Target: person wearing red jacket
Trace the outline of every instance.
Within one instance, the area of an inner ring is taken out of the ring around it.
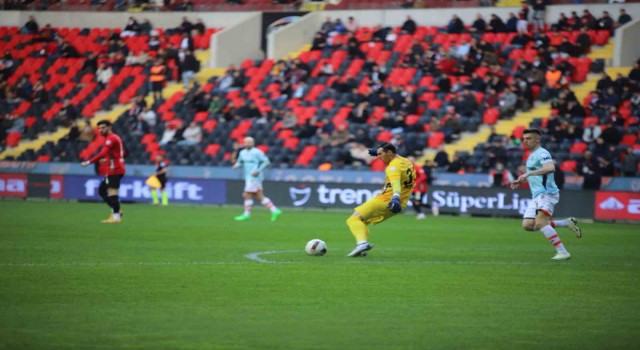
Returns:
[[[423,168],[417,164],[414,157],[408,157],[412,164],[413,164],[416,176],[415,183],[412,192],[411,196],[411,200],[413,208],[417,215],[417,220],[425,220],[425,215],[422,211],[423,204],[422,203],[422,196],[427,194],[428,188],[427,180],[427,176]]]
[[[99,131],[105,138],[104,146],[100,152],[90,159],[81,163],[82,166],[87,166],[92,163],[99,162],[98,169],[100,175],[104,175],[103,183],[99,188],[106,188],[106,196],[101,192],[101,196],[112,209],[112,215],[107,219],[102,221],[102,223],[121,223],[120,199],[118,195],[120,183],[125,173],[125,164],[124,159],[125,153],[123,144],[121,138],[112,131],[112,125],[110,121],[106,120],[101,120],[98,124]]]

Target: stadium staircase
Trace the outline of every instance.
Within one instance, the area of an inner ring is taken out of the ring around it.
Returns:
[[[527,127],[537,118],[545,117],[551,115],[551,109],[550,102],[539,103],[529,111],[517,113],[512,119],[506,120],[499,120],[494,126],[497,134],[510,135],[516,130],[521,130]],[[472,155],[475,146],[486,141],[491,133],[491,127],[485,124],[478,132],[465,135],[458,141],[444,146],[445,151],[451,159],[456,152],[467,152]],[[578,101],[584,101],[591,91],[595,90],[596,85],[601,76],[600,74],[589,74],[585,82],[578,84],[572,84],[571,89],[575,94]],[[603,59],[608,63],[612,61],[614,49],[614,41],[610,40],[604,46],[598,47],[593,47],[591,53],[586,56],[592,60]],[[620,73],[626,76],[630,71],[632,67],[609,67],[605,69],[609,75],[615,77],[616,74]],[[432,158],[437,150],[430,150],[418,161],[423,162],[428,159]]]

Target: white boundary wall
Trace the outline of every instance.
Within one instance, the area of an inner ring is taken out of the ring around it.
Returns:
[[[502,18],[505,22],[510,12],[517,14],[520,7],[483,7],[479,8],[457,8],[421,9],[375,10],[361,10],[357,11],[351,10],[322,11],[322,23],[326,17],[340,18],[344,21],[350,16],[354,17],[360,26],[399,26],[403,24],[409,14],[418,25],[431,25],[442,26],[446,25],[454,14],[458,15],[464,23],[470,25],[475,20],[477,13],[483,13],[485,20],[489,20],[488,15],[494,13]],[[633,19],[640,19],[640,5],[633,3],[626,4],[590,4],[568,5],[554,5],[547,8],[546,18],[549,23],[556,22],[562,12],[569,16],[572,11],[577,11],[580,16],[584,9],[588,9],[597,18],[601,17],[603,11],[607,10],[612,18],[617,19],[620,9],[624,8]]]
[[[298,21],[278,29],[267,36],[267,58],[274,59],[278,59],[282,58],[291,52],[299,50],[302,46],[311,42],[315,34],[320,27],[322,18],[318,12],[312,12],[300,18]]]
[[[246,19],[256,14],[256,12],[142,12],[135,13],[119,12],[49,12],[37,11],[33,12],[29,11],[0,11],[0,25],[5,26],[21,26],[27,21],[29,16],[33,15],[42,27],[48,23],[55,27],[77,27],[81,28],[88,27],[124,28],[129,17],[133,17],[140,21],[148,18],[154,27],[169,28],[176,28],[182,21],[183,17],[186,17],[193,22],[200,17],[208,28],[226,28]]]
[[[621,27],[616,30],[614,55],[613,60],[613,66],[632,66],[640,57],[640,19],[637,18],[629,23]]]
[[[232,64],[238,65],[242,60],[249,59],[260,59],[264,57],[261,48],[261,38],[260,34],[262,22],[262,17],[261,13],[254,13],[244,20],[224,29],[211,37],[211,58],[209,63],[210,67],[226,67]]]

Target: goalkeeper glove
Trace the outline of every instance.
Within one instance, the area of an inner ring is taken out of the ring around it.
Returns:
[[[387,206],[387,208],[389,208],[392,213],[399,213],[402,209],[400,202],[400,198],[398,195],[394,195],[392,198],[392,199]]]
[[[368,151],[369,155],[373,156],[377,156],[377,148],[373,147],[374,148],[369,148]]]

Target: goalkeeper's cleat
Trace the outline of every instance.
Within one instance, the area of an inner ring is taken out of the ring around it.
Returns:
[[[571,258],[571,255],[567,252],[559,252],[551,259],[554,260],[567,260]]]
[[[577,238],[581,238],[582,236],[582,232],[579,226],[577,225],[578,221],[575,217],[571,217],[567,220],[569,220],[569,227],[575,234]]]
[[[282,213],[282,210],[278,209],[271,214],[271,222],[275,222]]]
[[[121,219],[114,219],[112,216],[111,218],[104,220],[100,221],[103,223],[113,224],[114,223],[121,223]]]
[[[365,242],[366,243],[357,244],[355,248],[346,256],[351,257],[363,257],[367,255],[367,251],[371,250],[373,247],[373,245]]]
[[[417,213],[416,219],[419,220],[424,220],[426,217],[424,213],[419,213],[418,215]]]
[[[241,215],[234,217],[234,220],[237,221],[246,221],[250,219],[250,216],[246,215],[242,214],[244,215]]]

